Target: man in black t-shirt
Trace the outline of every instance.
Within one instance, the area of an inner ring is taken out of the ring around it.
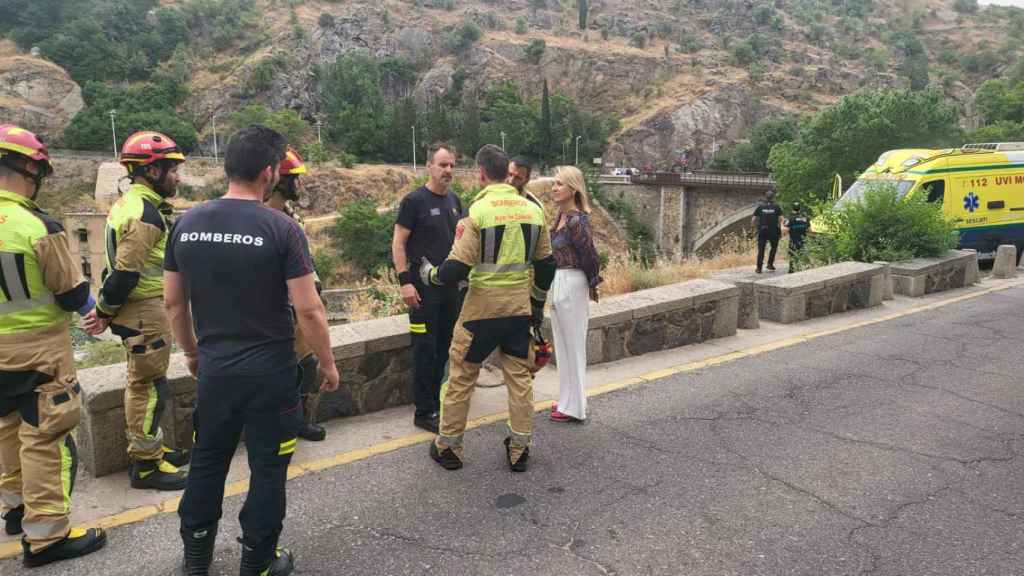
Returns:
[[[780,221],[782,214],[781,207],[774,201],[775,191],[769,190],[762,201],[755,210],[751,222],[757,236],[758,253],[757,257],[756,272],[761,274],[764,257],[765,244],[770,244],[767,267],[770,272],[775,270],[774,262],[781,233]]]
[[[302,416],[297,361],[293,347],[295,332],[292,307],[301,332],[319,358],[332,358],[325,310],[316,292],[312,264],[305,238],[297,224],[281,212],[263,206],[263,198],[278,181],[278,166],[285,154],[285,141],[279,133],[261,126],[251,126],[236,133],[229,142],[224,159],[229,188],[225,196],[193,208],[180,218],[169,235],[165,255],[165,304],[175,339],[184,351],[190,373],[198,377],[191,470],[179,511],[186,574],[206,574],[211,563],[228,470],[244,426],[251,476],[249,492],[239,517],[244,535],[240,575],[285,576],[293,571],[292,553],[276,547],[285,514],[285,481]],[[334,362],[320,363],[321,390],[330,391],[338,388],[339,376]]]
[[[444,376],[455,323],[461,308],[460,292],[457,286],[424,286],[417,272],[424,258],[437,267],[446,260],[454,242],[456,225],[462,217],[463,209],[459,197],[451,191],[452,176],[456,157],[453,146],[436,142],[429,148],[427,157],[428,183],[404,196],[400,204],[393,235],[392,252],[395,268],[399,275],[402,297],[408,308],[414,360],[413,369],[413,384],[415,407],[414,426],[436,433],[438,428],[440,387]]]

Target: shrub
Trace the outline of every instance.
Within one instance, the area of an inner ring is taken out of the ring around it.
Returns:
[[[898,261],[918,257],[936,257],[954,247],[956,240],[953,224],[943,216],[941,204],[928,203],[922,193],[908,199],[900,197],[891,183],[878,183],[868,187],[862,199],[845,203],[839,208],[830,207],[819,209],[820,217],[832,234],[814,236],[808,241],[806,255],[813,266],[851,260],[864,262],[883,261]]]
[[[321,28],[333,28],[336,23],[335,18],[331,13],[324,12],[319,15],[318,23]]]
[[[469,48],[482,37],[482,31],[475,23],[467,22],[447,33],[445,40],[445,46],[450,52],[457,53],[463,52]]]
[[[314,267],[325,289],[333,284],[333,279],[340,263],[337,255],[332,249],[326,248],[320,248],[312,251],[312,256]]]
[[[635,32],[631,38],[631,45],[638,48],[642,49],[646,47],[647,41],[647,35],[642,32]]]
[[[346,205],[339,210],[339,217],[332,232],[335,247],[343,258],[355,265],[369,275],[390,264],[391,238],[394,221],[390,214],[380,214],[375,204],[370,199],[362,199]]]
[[[546,44],[543,39],[535,38],[530,40],[528,44],[523,49],[525,60],[538,65],[546,49]]]
[[[978,0],[954,0],[953,5],[953,9],[959,13],[966,14],[972,14],[977,12],[979,8]]]
[[[522,35],[528,33],[528,25],[527,20],[521,16],[516,19],[515,33]]]
[[[679,46],[681,51],[688,53],[694,53],[700,51],[703,47],[702,43],[696,35],[688,31],[684,31],[680,34],[679,41]]]

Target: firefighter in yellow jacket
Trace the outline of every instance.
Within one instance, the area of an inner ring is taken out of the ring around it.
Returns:
[[[86,315],[95,304],[73,258],[62,226],[36,206],[35,200],[43,179],[53,172],[46,148],[35,135],[24,129],[8,124],[0,126],[0,317],[0,510],[8,536],[24,532],[22,543],[24,565],[32,567],[88,554],[105,546],[107,536],[102,529],[76,529],[69,525],[70,503],[77,466],[77,454],[71,432],[81,417],[81,389],[76,379],[69,328],[71,311]]]
[[[505,440],[506,457],[511,470],[517,472],[526,471],[532,432],[533,401],[530,327],[542,324],[544,303],[556,268],[542,209],[504,182],[508,175],[508,159],[502,148],[487,144],[477,153],[476,160],[483,189],[474,200],[467,217],[459,223],[453,248],[447,260],[436,268],[424,260],[420,272],[425,284],[452,285],[468,277],[469,287],[457,324],[450,352],[449,380],[442,385],[440,427],[438,435],[430,447],[431,458],[448,470],[462,468],[463,438],[472,393],[483,361],[497,348],[502,351],[502,367],[509,397],[509,435]]]
[[[164,447],[160,420],[170,396],[166,375],[171,351],[171,336],[163,305],[163,260],[167,236],[171,226],[172,206],[165,200],[175,194],[179,180],[178,168],[185,158],[172,139],[157,132],[146,131],[133,134],[124,142],[120,162],[127,168],[131,186],[113,206],[108,214],[106,230],[106,269],[95,312],[84,320],[86,328],[92,335],[102,332],[108,325],[113,333],[121,338],[127,354],[128,382],[125,391],[125,410],[131,487],[162,490],[183,490],[186,482],[186,473],[177,467],[188,463],[188,452]]]
[[[320,395],[319,388],[320,384],[318,374],[319,361],[306,339],[298,329],[295,333],[295,352],[298,359],[302,379],[301,392],[304,420],[298,431],[298,437],[311,441],[323,441],[326,437],[326,429],[315,421]],[[289,146],[279,168],[280,180],[264,201],[267,206],[283,212],[298,223],[300,228],[304,230],[304,225],[301,218],[295,211],[290,202],[299,200],[300,175],[307,173],[307,169],[301,156]],[[314,269],[315,284],[318,294],[322,290],[320,279]]]

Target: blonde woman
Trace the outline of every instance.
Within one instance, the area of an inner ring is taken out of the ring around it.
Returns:
[[[560,422],[582,422],[586,417],[585,379],[587,362],[586,350],[589,310],[588,297],[597,301],[597,287],[602,280],[599,274],[599,260],[593,242],[589,218],[590,208],[583,174],[575,166],[561,166],[556,171],[552,197],[558,208],[558,215],[551,229],[551,241],[557,267],[549,298],[552,305],[552,324],[560,385],[559,401],[553,408],[550,419]]]

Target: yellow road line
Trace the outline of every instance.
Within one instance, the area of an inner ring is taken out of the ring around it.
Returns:
[[[594,397],[640,384],[654,381],[679,374],[689,372],[788,347],[820,338],[938,308],[1018,286],[1015,284],[1007,284],[919,306],[872,319],[780,340],[673,367],[658,370],[601,385],[588,391],[586,396]],[[290,466],[288,472],[288,479],[298,478],[310,473],[325,470],[430,441],[435,436],[426,432],[420,432],[328,457]],[[156,505],[148,505],[128,510],[93,521],[89,524],[107,529],[140,522],[157,515],[176,512],[180,501],[179,496]],[[508,419],[507,411],[483,416],[467,422],[467,431]],[[245,494],[249,488],[249,479],[228,483],[225,490],[225,497]],[[21,547],[18,540],[0,544],[0,559],[13,557],[21,554]],[[551,409],[551,400],[534,402],[535,413]]]

